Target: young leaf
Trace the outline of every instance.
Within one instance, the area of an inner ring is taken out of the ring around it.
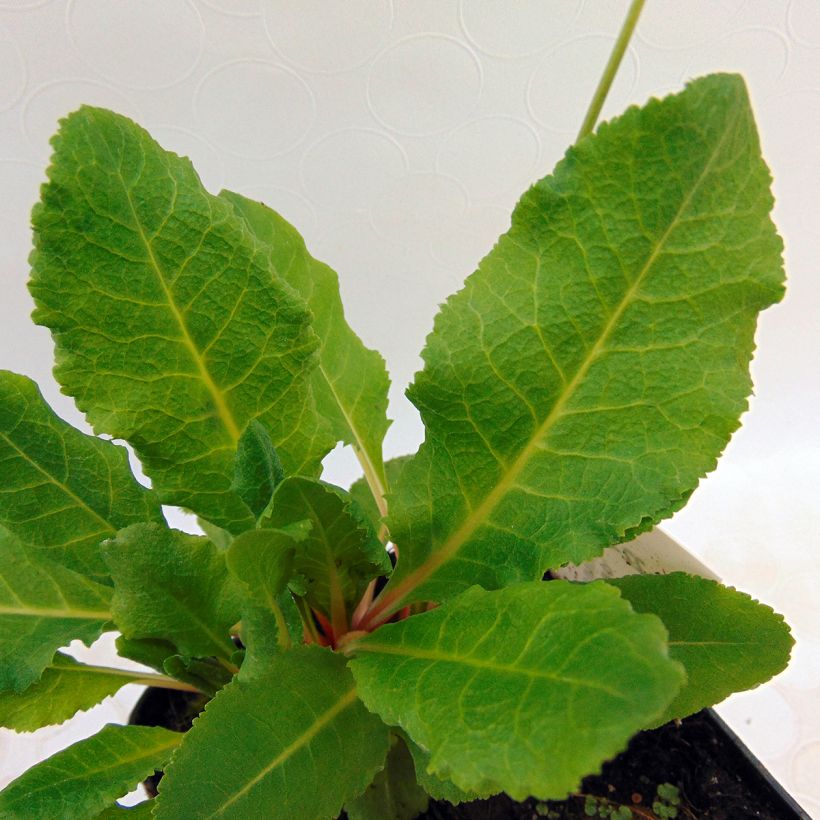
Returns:
[[[434,610],[383,627],[349,645],[354,657],[350,664],[364,704],[390,724],[397,724],[430,753],[428,772],[453,781],[461,790],[492,793],[504,791],[519,801],[529,795],[545,798],[563,798],[585,776],[624,748],[632,735],[660,714],[678,690],[684,676],[680,666],[668,658],[663,625],[656,617],[636,614],[614,589],[602,583],[583,585],[556,581],[519,583],[492,593],[475,587]]]
[[[179,652],[177,648],[171,641],[154,639],[130,639],[121,634],[114,640],[119,657],[127,658],[154,669],[160,672],[164,672],[164,661]]]
[[[299,522],[287,530],[263,529],[248,531],[235,538],[226,554],[227,565],[231,573],[246,586],[247,598],[242,607],[242,639],[248,650],[248,656],[243,664],[242,671],[245,678],[256,670],[256,662],[265,659],[271,654],[289,647],[291,640],[282,605],[283,592],[293,573],[295,545],[307,536],[312,526],[311,522]]]
[[[304,298],[314,315],[314,328],[320,340],[319,363],[311,378],[318,412],[330,422],[334,437],[352,446],[361,463],[376,503],[384,509],[383,497],[387,489],[382,454],[382,443],[390,422],[386,416],[389,382],[383,358],[376,351],[366,348],[345,320],[337,275],[331,268],[310,256],[298,231],[278,214],[263,204],[225,190],[221,194],[244,218],[256,237],[266,244],[274,270]]]
[[[0,523],[30,546],[41,549],[46,557],[99,580],[108,574],[98,550],[101,541],[114,535],[118,529],[142,521],[163,521],[160,507],[153,494],[136,482],[130,469],[125,449],[77,430],[54,414],[31,379],[6,371],[0,371]]]
[[[93,817],[136,786],[140,781],[165,765],[173,751],[183,738],[183,734],[156,727],[109,725],[96,734],[61,751],[27,771],[0,792],[0,817],[37,820],[44,818]]]
[[[309,326],[310,314],[302,300],[271,271],[268,254],[227,202],[206,192],[188,160],[162,150],[144,130],[123,116],[85,106],[62,121],[41,202],[34,211],[35,246],[30,287],[36,303],[35,321],[52,329],[57,351],[56,377],[97,430],[132,443],[163,502],[186,507],[235,532],[253,526],[253,514],[231,488],[235,452],[243,430],[255,418],[265,425],[288,473],[315,472],[332,443],[311,407],[308,372],[315,364],[318,341]]]
[[[393,743],[387,757],[384,769],[378,773],[363,794],[346,803],[345,808],[349,820],[412,820],[427,809],[429,801],[428,795],[417,783],[414,762],[403,739],[393,735]]]
[[[276,486],[284,477],[284,470],[265,427],[254,419],[249,424],[238,442],[232,489],[245,503],[258,519],[266,509]]]
[[[31,732],[44,726],[61,724],[77,713],[88,709],[115,693],[125,684],[138,681],[141,674],[114,669],[104,669],[83,664],[66,655],[58,652],[44,671],[40,679],[21,693],[5,692],[0,693],[0,725],[20,732]]]
[[[295,521],[305,520],[313,524],[310,532],[295,548],[294,571],[305,583],[305,597],[310,606],[329,614],[334,625],[346,624],[348,606],[356,603],[370,580],[390,571],[389,559],[383,545],[379,542],[363,513],[347,493],[331,485],[300,477],[291,477],[280,484],[274,495],[269,523],[273,527],[284,527]]]
[[[238,677],[206,706],[169,766],[161,783],[155,814],[159,818],[251,817],[282,818],[334,818],[347,800],[361,793],[383,764],[388,746],[388,731],[378,718],[368,712],[357,698],[355,684],[341,656],[316,647],[299,647],[271,658],[268,672],[247,682]],[[239,743],[236,728],[240,722],[244,729]]]
[[[745,594],[707,579],[679,572],[666,575],[636,575],[607,581],[619,589],[636,611],[655,614],[663,621],[669,633],[670,656],[685,666],[687,681],[665,712],[649,725],[658,726],[674,718],[682,718],[720,702],[732,693],[753,688],[779,673],[786,667],[794,641],[782,617]]]
[[[223,665],[213,658],[193,658],[180,655],[173,655],[164,661],[163,670],[166,674],[178,680],[193,686],[201,692],[212,697],[232,679],[232,674]]]
[[[127,639],[148,638],[170,641],[186,656],[215,656],[229,659],[234,649],[229,631],[240,615],[241,595],[225,564],[225,557],[205,538],[150,524],[128,527],[104,545],[103,552],[115,584],[112,606],[114,620]]]
[[[747,406],[749,371],[757,313],[782,297],[781,242],[768,215],[773,201],[744,84],[738,76],[716,75],[692,82],[682,93],[632,109],[571,148],[552,174],[531,188],[516,207],[511,227],[458,293],[441,309],[423,355],[426,364],[407,394],[420,410],[426,427],[426,440],[392,489],[389,529],[401,556],[392,581],[371,614],[371,621],[415,600],[442,600],[475,582],[492,589],[516,580],[538,578],[547,567],[584,560],[669,514],[712,468]]]
[[[41,557],[37,551],[26,547],[13,535],[0,527],[0,691],[11,689],[19,693],[38,680],[58,649],[77,638],[89,645],[97,639],[111,620],[110,601],[112,590],[60,565]]]

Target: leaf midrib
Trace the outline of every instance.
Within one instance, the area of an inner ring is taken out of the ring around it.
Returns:
[[[255,776],[236,792],[210,816],[213,817],[221,815],[234,803],[249,791],[272,771],[291,757],[309,742],[339,714],[347,708],[356,700],[358,690],[354,687],[338,699],[336,703],[315,720],[311,726],[300,735]]]
[[[194,342],[188,330],[183,313],[177,305],[163,275],[163,269],[155,256],[152,244],[144,231],[132,199],[130,190],[121,172],[118,173],[134,222],[138,234],[145,248],[150,265],[154,272],[162,290],[171,313],[180,328],[182,342],[189,352],[203,383],[211,396],[216,411],[234,445],[238,443],[241,433],[240,429],[229,408],[224,395],[212,377],[201,352]],[[174,184],[176,191],[176,180]]]
[[[490,660],[436,650],[421,649],[414,647],[408,648],[367,641],[351,645],[350,650],[388,654],[413,659],[433,661],[525,677],[531,679],[542,679],[565,685],[588,688],[602,691],[620,700],[629,700],[627,695],[604,685],[599,681],[574,678],[541,669],[532,669],[508,664],[498,663]]]
[[[739,107],[727,122],[711,154],[639,273],[608,320],[598,338],[581,363],[572,380],[566,384],[551,410],[499,481],[476,508],[467,516],[459,528],[416,569],[409,574],[391,590],[387,587],[381,602],[376,602],[371,611],[371,618],[386,611],[395,612],[414,589],[423,583],[441,566],[455,556],[478,528],[485,522],[527,465],[546,435],[562,415],[566,406],[601,353],[624,313],[643,284],[673,233],[678,227],[692,200],[709,174],[742,113]]]
[[[95,620],[112,621],[112,612],[78,609],[65,609],[49,608],[39,609],[28,607],[13,607],[0,605],[0,616],[24,616],[34,618],[65,619],[74,620]]]

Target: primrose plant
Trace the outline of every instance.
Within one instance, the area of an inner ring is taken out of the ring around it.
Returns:
[[[108,111],[86,107],[62,120],[34,224],[31,282],[36,322],[51,329],[56,349],[56,378],[100,435],[129,442],[152,484],[147,490],[132,477],[125,448],[74,429],[51,412],[31,380],[5,371],[0,378],[0,720],[21,732],[64,721],[131,682],[201,693],[205,708],[186,734],[159,727],[111,725],[27,771],[0,794],[0,817],[92,817],[120,813],[115,801],[155,770],[165,770],[158,796],[136,811],[161,817],[310,818],[413,818],[433,797],[457,802],[504,791],[513,797],[563,798],[642,729],[682,717],[771,677],[786,665],[792,639],[781,618],[740,592],[690,574],[640,575],[604,582],[542,581],[545,571],[598,556],[608,546],[629,540],[679,509],[718,458],[746,407],[756,314],[782,296],[781,243],[768,214],[773,202],[744,83],[736,76],[714,74],[583,135],[554,170],[521,197],[509,229],[438,315],[409,395],[425,422],[425,441],[414,455],[383,463],[388,379],[381,356],[365,348],[344,320],[335,272],[309,254],[296,230],[270,208],[233,193],[208,194],[188,160],[163,150],[136,123]],[[88,643],[115,629],[119,654],[156,670],[145,673],[86,665],[59,651],[74,638]],[[319,480],[322,459],[338,441],[353,446],[365,476],[348,491]],[[161,504],[195,512],[206,535],[189,535],[166,526]]]

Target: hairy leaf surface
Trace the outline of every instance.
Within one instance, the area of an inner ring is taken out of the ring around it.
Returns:
[[[80,711],[89,709],[117,691],[126,684],[140,681],[140,673],[114,669],[104,669],[83,664],[62,653],[58,652],[44,671],[40,679],[21,693],[5,692],[0,693],[0,726],[23,732],[31,732],[44,726],[61,724]]]
[[[284,478],[284,470],[265,427],[257,421],[251,421],[238,442],[237,452],[232,489],[247,505],[258,519],[265,510],[269,503],[276,485]]]
[[[77,638],[89,645],[98,638],[112,618],[110,607],[111,588],[97,583],[78,573],[48,560],[24,545],[12,534],[0,527],[0,691],[11,689],[19,693],[38,680],[58,649]]]
[[[143,779],[164,766],[184,735],[160,727],[124,726],[109,724],[96,734],[70,746],[30,769],[0,792],[0,817],[18,820],[42,820],[46,818],[70,818],[93,817],[107,808],[114,800],[125,795]]]
[[[228,630],[239,618],[241,607],[241,593],[226,567],[224,555],[207,539],[150,524],[130,526],[104,545],[103,552],[115,583],[112,610],[115,622],[126,637],[131,639],[146,638],[169,641],[187,656],[217,656],[228,660],[234,649]]]
[[[393,489],[389,530],[402,556],[377,614],[416,600],[441,600],[475,582],[492,589],[519,579],[537,579],[547,567],[585,560],[675,511],[715,462],[746,407],[756,314],[782,296],[781,242],[770,219],[772,196],[745,87],[739,76],[714,75],[691,83],[684,92],[631,109],[570,149],[551,175],[530,188],[515,208],[511,228],[439,313],[423,354],[425,365],[407,394],[423,414],[426,440]]]
[[[341,656],[315,647],[300,647],[272,658],[267,673],[246,681],[238,678],[216,696],[194,724],[161,783],[155,815],[160,818],[245,818],[263,815],[268,818],[336,818],[344,802],[362,792],[383,763],[388,747],[388,729],[357,700],[355,684]],[[242,724],[242,738],[238,743],[236,726]]]
[[[492,793],[504,791],[519,801],[531,794],[540,798],[563,798],[587,775],[624,748],[632,735],[660,714],[675,695],[684,677],[681,666],[668,658],[663,625],[656,617],[635,614],[613,588],[601,583],[582,585],[554,581],[520,583],[492,593],[475,587],[434,610],[383,627],[350,645],[355,658],[350,662],[364,704],[390,724],[398,724],[430,754],[428,772],[453,781],[461,790]]]
[[[686,667],[687,681],[662,716],[652,723],[654,727],[674,718],[682,718],[720,702],[732,693],[754,688],[786,668],[794,641],[782,617],[743,593],[710,580],[684,573],[674,573],[667,575],[637,575],[611,580],[636,611],[655,614],[663,621],[669,633],[670,655]]]
[[[314,412],[309,394],[309,371],[315,364],[318,340],[309,327],[310,315],[303,301],[271,270],[267,248],[258,242],[227,202],[206,192],[188,160],[162,150],[143,129],[124,117],[105,110],[85,107],[62,121],[41,202],[34,210],[35,246],[30,287],[36,302],[35,321],[52,329],[57,351],[56,378],[88,417],[95,430],[132,443],[163,502],[189,508],[228,529],[240,531],[253,525],[252,512],[231,489],[237,443],[249,421],[257,419],[264,424],[288,472],[315,471],[331,443]]]
[[[99,579],[108,574],[99,552],[99,542],[114,535],[118,529],[142,521],[163,521],[160,506],[152,493],[137,483],[130,469],[126,450],[109,442],[82,433],[58,417],[46,403],[35,383],[23,376],[0,370],[0,523],[28,544],[42,550],[49,559]]]
[[[344,621],[349,606],[356,603],[370,580],[389,571],[390,563],[383,545],[379,542],[363,512],[347,493],[332,485],[300,477],[291,477],[278,486],[273,499],[269,526],[282,528],[301,520],[309,521],[313,527],[304,539],[295,545],[293,571],[305,585],[305,598],[310,605],[330,615],[335,624]]]
[[[304,298],[314,315],[314,328],[320,340],[319,363],[312,376],[312,384],[318,412],[331,423],[334,437],[352,446],[363,467],[373,494],[379,496],[377,503],[381,504],[387,488],[382,455],[382,443],[390,422],[386,417],[389,382],[384,360],[378,352],[365,347],[344,317],[337,274],[329,267],[311,256],[297,230],[278,214],[263,204],[224,190],[220,195],[228,200],[245,219],[257,238],[267,245],[274,270]]]
[[[458,788],[452,781],[441,777],[429,771],[430,755],[409,738],[405,736],[405,743],[413,759],[417,781],[427,794],[435,800],[445,800],[455,805],[464,802],[492,796],[492,791],[486,791],[480,794],[475,792],[468,792]]]

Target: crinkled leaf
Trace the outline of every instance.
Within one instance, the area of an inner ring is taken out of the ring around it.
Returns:
[[[350,605],[356,603],[370,580],[389,571],[389,558],[358,505],[343,490],[328,484],[300,477],[290,477],[280,484],[274,495],[269,522],[271,527],[284,527],[293,522],[304,520],[312,524],[311,532],[295,546],[294,573],[304,581],[304,596],[310,605],[330,615],[335,624],[343,620]]]
[[[160,818],[250,817],[283,818],[334,818],[347,800],[362,792],[382,765],[388,748],[388,731],[378,718],[368,712],[357,698],[355,684],[341,656],[315,647],[299,647],[271,658],[267,673],[247,681],[237,678],[207,705],[204,712],[196,721],[161,782],[155,815]],[[237,742],[237,725],[242,725],[241,742]]]
[[[186,507],[235,532],[253,526],[253,513],[231,489],[237,443],[248,423],[255,418],[264,424],[288,472],[314,472],[332,443],[315,414],[309,392],[309,372],[315,364],[318,343],[304,302],[271,269],[267,248],[258,242],[227,202],[206,192],[189,161],[161,149],[144,130],[123,116],[86,106],[62,121],[40,203],[34,211],[35,246],[30,287],[36,303],[35,321],[51,329],[57,349],[56,377],[66,393],[73,396],[96,430],[131,442],[163,503]]]
[[[380,607],[393,611],[413,600],[442,600],[475,582],[492,589],[516,580],[538,578],[546,568],[586,559],[670,514],[713,466],[747,406],[749,371],[757,313],[782,297],[781,242],[769,217],[772,196],[744,83],[738,76],[716,75],[692,82],[684,92],[631,109],[571,148],[552,174],[532,187],[516,206],[510,229],[440,312],[423,354],[425,365],[407,394],[423,414],[426,440],[391,492],[390,532],[401,558]]]
[[[46,403],[35,383],[23,376],[0,370],[0,523],[28,544],[42,550],[45,557],[101,580],[107,573],[99,552],[99,543],[121,528],[142,521],[163,521],[161,510],[153,494],[136,482],[130,469],[126,450],[109,442],[82,433],[58,417]]]
[[[668,658],[663,625],[656,617],[636,614],[614,589],[602,583],[582,585],[553,581],[521,583],[493,592],[474,587],[436,609],[381,628],[350,645],[355,657],[350,663],[364,704],[390,724],[398,724],[430,754],[428,772],[453,781],[461,790],[493,793],[503,791],[520,800],[531,794],[540,798],[563,798],[585,776],[623,749],[633,734],[659,715],[675,695],[684,677],[681,666]]]
[[[61,724],[80,711],[89,709],[117,691],[126,684],[140,680],[140,674],[114,669],[109,670],[83,664],[66,655],[58,652],[44,671],[40,679],[21,693],[5,692],[0,693],[0,725],[20,732],[31,732],[44,726]]]
[[[417,783],[413,759],[402,737],[395,737],[382,770],[377,773],[373,781],[360,796],[346,803],[345,808],[349,820],[412,820],[427,809],[429,800],[428,795]]]
[[[663,621],[669,633],[670,656],[685,666],[688,679],[677,696],[652,726],[656,726],[675,718],[682,718],[720,702],[734,692],[750,689],[768,680],[786,667],[794,641],[782,617],[744,593],[704,578],[679,572],[666,575],[637,575],[611,580],[636,611],[655,614]]]
[[[184,735],[157,727],[109,725],[96,734],[72,745],[31,768],[0,792],[0,818],[28,819],[93,817],[107,808],[113,801],[127,793],[146,777],[164,766]]]
[[[57,649],[77,638],[89,645],[98,638],[112,618],[110,608],[111,588],[97,583],[82,575],[44,558],[35,550],[26,547],[13,535],[0,527],[0,691],[11,689],[19,693],[38,680],[42,672],[50,663]]]
[[[232,489],[245,503],[258,519],[266,509],[276,486],[284,477],[284,470],[264,425],[255,421],[251,421],[238,442]]]
[[[234,650],[229,631],[240,615],[241,595],[235,580],[228,573],[224,556],[208,539],[149,524],[133,526],[121,531],[116,538],[103,544],[103,552],[115,584],[112,609],[116,624],[127,638],[149,638],[172,642],[183,654],[190,656],[216,656],[228,659]]]
[[[164,660],[163,671],[169,676],[193,686],[201,692],[212,697],[232,679],[232,675],[223,664],[212,658],[194,658],[178,655],[174,655]]]
[[[365,347],[345,319],[336,273],[325,264],[314,259],[308,252],[298,231],[278,214],[263,204],[224,190],[221,194],[243,216],[256,237],[266,244],[274,270],[304,298],[313,313],[315,330],[320,340],[319,363],[312,375],[312,386],[318,412],[329,421],[335,437],[354,448],[375,493],[383,496],[387,488],[382,455],[382,443],[390,422],[386,418],[389,382],[384,360],[378,352]]]

